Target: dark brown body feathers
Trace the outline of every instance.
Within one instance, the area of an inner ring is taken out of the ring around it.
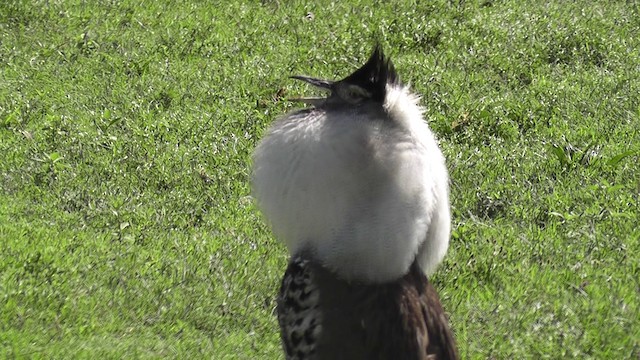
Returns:
[[[340,280],[330,272],[308,260],[298,257],[291,261],[284,277],[278,301],[278,315],[283,343],[287,359],[413,359],[417,360],[436,359],[458,359],[455,341],[437,293],[426,277],[415,263],[407,274],[398,280],[382,284],[370,284],[350,283]]]

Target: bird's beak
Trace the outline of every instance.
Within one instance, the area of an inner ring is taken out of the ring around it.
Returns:
[[[304,76],[296,75],[289,78],[300,80],[308,83],[314,86],[325,90],[332,91],[335,81],[325,80]],[[297,98],[293,98],[289,99],[291,101],[300,102],[311,105],[316,106],[320,106],[328,98],[322,97],[301,97]]]
[[[318,79],[305,76],[295,75],[297,76],[292,76],[289,78],[300,80],[308,83],[312,85],[323,89],[330,90],[332,89],[334,82],[334,81]]]

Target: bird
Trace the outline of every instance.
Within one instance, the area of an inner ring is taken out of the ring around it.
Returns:
[[[282,344],[286,359],[459,359],[454,336],[436,290],[428,279],[442,261],[448,249],[451,227],[448,170],[437,140],[424,118],[419,96],[401,81],[391,61],[377,43],[365,64],[341,80],[336,81],[298,75],[292,77],[327,92],[326,96],[295,98],[307,106],[278,117],[269,127],[252,154],[251,188],[259,208],[274,234],[288,249],[290,259],[281,283],[276,306]]]

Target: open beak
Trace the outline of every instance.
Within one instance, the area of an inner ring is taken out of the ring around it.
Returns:
[[[318,79],[310,77],[297,75],[296,76],[292,76],[289,78],[300,80],[308,83],[314,86],[325,90],[332,91],[334,83],[334,81]],[[289,99],[290,101],[299,102],[315,106],[320,106],[328,98],[324,97],[300,97],[298,98],[293,98]]]
[[[318,79],[305,76],[295,75],[297,76],[292,76],[289,78],[300,80],[308,83],[314,86],[324,89],[331,90],[333,86],[334,82],[334,81]]]

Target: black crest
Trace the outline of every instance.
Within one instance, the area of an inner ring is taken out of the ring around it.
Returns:
[[[367,62],[353,73],[341,81],[359,86],[371,93],[373,101],[383,102],[386,94],[386,83],[395,84],[400,83],[394,67],[390,59],[386,58],[379,44],[378,44],[369,58]]]

